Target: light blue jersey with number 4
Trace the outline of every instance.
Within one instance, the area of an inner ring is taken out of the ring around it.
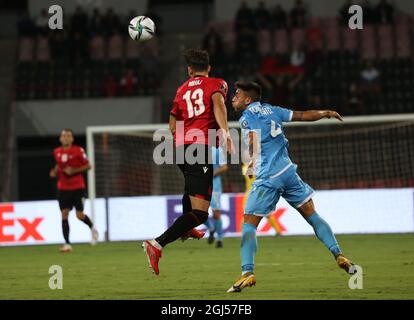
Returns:
[[[268,179],[282,173],[293,164],[288,154],[288,141],[285,136],[282,127],[282,122],[288,122],[292,120],[293,111],[288,109],[283,108],[264,103],[257,102],[253,102],[245,109],[239,121],[242,131],[244,141],[248,146],[248,133],[252,131],[257,133],[260,138],[260,156],[256,162],[255,171],[256,179]]]

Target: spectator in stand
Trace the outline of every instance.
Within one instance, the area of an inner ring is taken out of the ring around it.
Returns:
[[[132,69],[128,69],[127,71],[121,79],[120,81],[120,85],[122,89],[122,94],[128,96],[133,94],[136,88],[138,81],[137,77],[135,75],[133,70]]]
[[[306,25],[307,11],[304,5],[302,0],[296,0],[295,6],[292,9],[290,13],[290,17],[291,25],[293,28],[304,28]]]
[[[95,8],[93,11],[92,18],[91,16],[89,28],[90,36],[101,35],[102,35],[103,25],[103,18],[98,8]]]
[[[113,33],[117,30],[121,31],[120,19],[119,18],[114,12],[113,8],[108,8],[106,13],[104,17],[103,18],[103,26],[104,36],[108,37],[113,35]]]
[[[50,33],[49,40],[50,53],[51,55],[52,60],[57,61],[64,61],[68,58],[67,41],[66,34],[65,30],[54,30],[54,31]]]
[[[257,8],[255,12],[255,17],[257,28],[260,30],[269,30],[271,25],[271,17],[270,13],[265,6],[265,3],[262,1],[260,1]]]
[[[322,50],[315,46],[310,45],[308,48],[305,59],[305,67],[307,76],[311,76],[320,71],[320,68],[323,63],[324,56]]]
[[[71,24],[70,22],[71,28],[71,33],[73,34],[78,33],[83,37],[85,37],[85,32],[88,32],[88,16],[83,10],[81,6],[77,6],[74,13],[71,18]]]
[[[17,24],[17,28],[19,37],[23,37],[27,36],[30,37],[34,35],[35,28],[35,24],[33,20],[30,17],[28,13],[24,12],[22,12],[18,20]]]
[[[221,59],[223,56],[223,43],[221,35],[219,34],[213,26],[209,26],[207,34],[204,36],[202,44],[203,43],[202,47],[205,50],[209,53],[211,65],[213,65],[215,69],[216,68],[221,65]]]
[[[70,56],[71,63],[80,63],[87,62],[89,59],[89,55],[88,42],[86,37],[80,32],[76,31],[71,37],[70,45],[71,53],[71,58]]]
[[[379,4],[376,6],[376,10],[377,22],[381,24],[393,24],[394,20],[394,7],[387,1],[389,0],[380,0]]]
[[[348,26],[349,20],[351,16],[349,13],[349,9],[354,3],[354,1],[352,0],[346,0],[342,7],[340,8],[339,13],[339,18],[341,22],[344,26]]]
[[[41,35],[45,35],[48,33],[49,29],[48,24],[49,20],[49,16],[47,11],[46,9],[42,9],[40,14],[39,15],[36,19],[35,25],[36,25],[37,34]]]
[[[345,109],[345,114],[350,115],[359,115],[366,114],[364,104],[362,98],[361,100],[361,95],[357,88],[356,84],[352,83],[349,88],[349,95],[346,102]]]
[[[253,30],[251,30],[248,26],[244,25],[239,31],[237,35],[236,42],[236,59],[238,63],[244,63],[248,64],[250,63],[254,63],[258,56],[257,45],[257,40],[256,35]]]
[[[286,29],[287,27],[287,15],[285,11],[283,9],[280,4],[277,4],[274,9],[272,13],[272,25],[274,29]]]
[[[253,29],[255,27],[254,22],[254,16],[252,10],[248,7],[246,2],[244,0],[236,14],[235,21],[235,28],[236,32],[239,30],[243,29],[245,27]]]
[[[299,47],[293,49],[293,50],[290,56],[290,64],[293,66],[304,66],[306,59],[306,54],[304,49],[303,46],[299,46]]]
[[[378,20],[377,13],[372,6],[369,0],[364,0],[361,6],[363,10],[363,23],[366,24],[375,24]]]
[[[118,92],[118,84],[114,77],[110,74],[106,77],[104,84],[104,96],[109,97],[113,97],[117,96]]]
[[[322,102],[322,98],[320,94],[313,94],[309,99],[309,105],[316,109],[323,109],[324,105],[327,105]]]
[[[360,78],[361,88],[362,94],[368,98],[368,99],[377,97],[380,93],[380,72],[375,67],[372,61],[370,61],[370,60],[366,62],[365,68],[361,71]]]
[[[281,75],[277,75],[274,80],[273,83],[273,88],[272,103],[276,105],[280,105],[284,106],[289,105],[290,93],[290,89],[285,76]]]

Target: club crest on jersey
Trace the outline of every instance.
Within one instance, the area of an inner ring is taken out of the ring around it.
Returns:
[[[243,120],[241,123],[241,127],[244,129],[246,129],[248,125],[248,124],[247,120]]]

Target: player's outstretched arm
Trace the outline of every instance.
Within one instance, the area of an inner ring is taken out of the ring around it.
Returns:
[[[224,98],[222,94],[217,92],[212,95],[212,98],[215,118],[217,123],[222,131],[224,131],[224,132],[226,138],[227,148],[227,152],[229,153],[233,152],[234,148],[233,147],[233,143],[229,133],[229,129],[227,119],[227,110],[225,104]]]
[[[339,120],[339,121],[343,121],[343,119],[336,111],[330,110],[310,110],[308,111],[293,111],[292,120],[293,121],[316,121],[325,118],[335,118]]]
[[[227,170],[228,172],[228,165],[224,164],[226,165],[222,165],[216,170],[215,170],[213,175],[216,176],[218,176],[226,172]]]

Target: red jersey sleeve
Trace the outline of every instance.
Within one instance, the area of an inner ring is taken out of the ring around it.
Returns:
[[[215,92],[219,92],[223,95],[224,99],[225,100],[226,100],[228,91],[228,86],[226,82],[222,79],[215,79],[215,80],[212,85],[212,90],[211,92],[212,96]]]
[[[173,105],[173,106],[170,112],[170,114],[176,118],[178,118],[179,113],[178,102],[177,104],[174,100]]]
[[[89,162],[84,149],[80,147],[78,149],[77,156],[82,167],[83,166],[89,164]]]

